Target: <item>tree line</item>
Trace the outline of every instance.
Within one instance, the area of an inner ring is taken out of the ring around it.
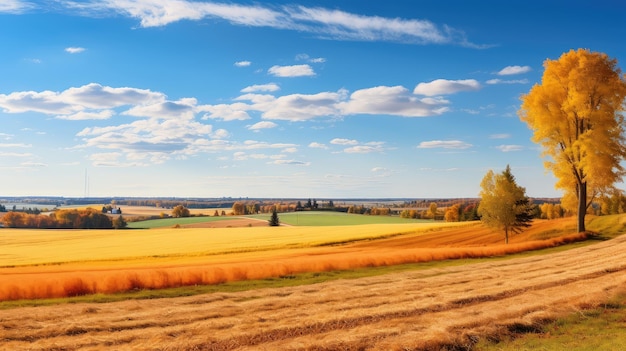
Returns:
[[[17,212],[11,211],[2,216],[1,222],[5,227],[14,228],[29,228],[52,229],[109,229],[113,228],[120,229],[126,227],[126,222],[122,216],[113,219],[100,211],[90,208],[85,209],[76,209],[58,210],[46,215],[42,214],[31,214],[23,212]]]

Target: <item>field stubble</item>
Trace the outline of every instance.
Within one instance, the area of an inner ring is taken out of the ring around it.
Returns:
[[[36,265],[0,267],[0,300],[9,300],[66,297],[98,293],[111,293],[144,289],[156,289],[275,277],[307,272],[320,272],[451,259],[477,258],[497,256],[553,246],[584,239],[584,235],[577,234],[544,240],[531,240],[533,231],[516,238],[508,245],[501,244],[501,235],[476,225],[467,225],[444,229],[425,226],[413,233],[398,235],[399,231],[410,230],[404,225],[370,225],[351,227],[325,227],[323,231],[312,227],[302,228],[248,228],[215,230],[177,229],[134,231],[125,234],[93,232],[75,233],[54,232],[58,237],[56,241],[36,244],[34,238],[17,238],[17,243],[5,242],[6,251],[23,255],[12,261],[19,262],[32,262]],[[50,264],[62,259],[68,257],[80,258],[91,257],[93,261]],[[341,245],[331,245],[334,241],[349,242]],[[35,237],[41,238],[47,235],[40,232]],[[202,247],[210,251],[197,251]]]
[[[255,290],[235,293],[220,293],[179,298],[120,302],[101,304],[71,304],[0,311],[0,348],[9,350],[102,350],[111,348],[141,350],[419,350],[469,347],[482,337],[497,338],[511,331],[526,328],[564,313],[569,313],[600,304],[626,287],[626,237],[622,237],[554,254],[433,269],[390,274],[353,280],[341,280],[305,286]]]

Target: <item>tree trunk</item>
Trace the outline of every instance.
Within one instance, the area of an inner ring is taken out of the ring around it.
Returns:
[[[509,227],[505,228],[505,244],[508,244],[509,238],[509,232],[508,228]]]
[[[585,226],[585,219],[587,208],[587,186],[586,182],[582,182],[578,184],[578,210],[577,215],[578,219],[577,226],[577,231],[580,233],[586,231]]]

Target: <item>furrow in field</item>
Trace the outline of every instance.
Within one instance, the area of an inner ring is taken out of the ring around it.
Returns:
[[[113,347],[140,350],[259,350],[292,349],[313,350],[350,349],[425,349],[435,344],[471,342],[476,336],[494,332],[514,323],[530,323],[586,305],[601,302],[621,287],[626,286],[626,238],[618,238],[590,246],[550,255],[402,273],[352,280],[342,280],[300,287],[256,290],[238,293],[225,293],[181,298],[99,304],[65,305],[0,311],[0,349],[21,349],[42,350],[63,349],[101,350]]]

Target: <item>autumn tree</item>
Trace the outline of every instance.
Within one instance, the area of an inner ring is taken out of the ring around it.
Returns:
[[[245,213],[246,208],[244,203],[240,202],[235,202],[232,207],[232,213],[235,215],[244,215]]]
[[[530,225],[532,218],[532,210],[530,202],[525,193],[525,188],[519,186],[511,172],[510,167],[507,165],[506,169],[501,174],[496,174],[491,170],[488,171],[481,183],[480,201],[478,209],[478,213],[481,217],[481,221],[489,227],[504,231],[505,237],[505,243],[508,244],[510,234],[518,233]]]
[[[125,219],[124,219],[122,215],[120,215],[115,219],[113,220],[112,224],[115,229],[122,229],[126,228],[128,224],[127,223]]]
[[[448,207],[445,212],[444,217],[445,221],[448,222],[458,222],[460,217],[459,213],[460,211],[460,204],[455,204],[455,205]]]
[[[624,99],[626,95],[626,82],[622,76],[616,60],[608,58],[606,54],[581,49],[568,51],[557,60],[546,60],[541,84],[535,84],[527,95],[523,96],[519,116],[534,132],[532,139],[543,147],[543,156],[549,158],[544,164],[558,179],[555,187],[564,190],[564,197],[576,198],[577,228],[579,232],[585,231],[585,216],[590,205],[596,197],[613,188],[615,183],[625,174],[621,161],[626,158],[626,149],[624,145]]]
[[[188,217],[190,216],[190,212],[189,209],[182,205],[178,205],[174,207],[172,211],[172,217],[178,218],[181,217]]]
[[[428,213],[429,216],[432,216],[433,219],[436,219],[437,213],[437,203],[433,202],[431,204],[430,202]]]

